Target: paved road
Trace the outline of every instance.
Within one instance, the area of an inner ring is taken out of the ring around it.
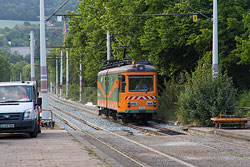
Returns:
[[[87,167],[108,166],[107,164],[93,155],[88,152],[86,148],[64,130],[43,130],[41,134],[39,134],[37,138],[29,138],[28,135],[22,134],[8,135],[10,134],[0,134],[0,167],[37,167],[35,166],[44,167],[78,167],[86,166]]]

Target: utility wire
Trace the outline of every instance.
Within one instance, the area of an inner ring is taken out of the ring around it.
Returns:
[[[121,16],[130,17],[152,17],[167,16],[180,16],[191,15],[195,15],[199,14],[206,18],[210,20],[212,20],[212,18],[207,16],[208,15],[206,15],[195,9],[189,6],[183,2],[179,1],[181,0],[175,0],[177,1],[183,5],[196,12],[197,13],[192,13],[176,14],[141,14],[127,15],[123,15]]]
[[[208,19],[212,20],[213,19],[209,17],[197,10],[189,6],[183,2],[179,1],[181,0],[175,0],[177,1],[190,9],[194,11]]]
[[[132,38],[134,35],[132,34],[129,41],[128,41],[127,45],[123,45],[116,37],[112,35],[115,39],[117,41],[118,41],[119,44],[124,48],[123,59],[124,59],[126,55],[126,51],[129,46],[130,43]]]
[[[56,9],[54,13],[48,17],[45,21],[49,21],[60,9],[70,0],[66,0],[58,9]]]
[[[157,17],[162,16],[177,16],[192,15],[196,15],[200,13],[186,13],[184,14],[142,14],[128,15],[123,15],[121,16],[130,17],[150,17],[159,16]]]

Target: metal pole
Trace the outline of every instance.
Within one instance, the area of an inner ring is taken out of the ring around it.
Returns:
[[[82,64],[81,60],[80,58],[80,97],[79,95],[80,99],[79,101],[81,102],[82,98],[82,66],[81,62]]]
[[[58,95],[58,57],[56,57],[56,95]]]
[[[68,57],[68,49],[66,49],[66,97],[68,97],[69,83],[69,70]]]
[[[53,90],[53,84],[51,78],[51,74],[49,78],[50,78],[50,91],[52,94]]]
[[[216,77],[218,73],[218,32],[217,23],[218,25],[217,20],[217,0],[213,0],[213,66],[212,64],[213,70],[213,76]]]
[[[107,60],[110,60],[111,59],[110,52],[110,33],[111,32],[107,31]]]
[[[65,46],[66,38],[66,30],[67,32],[66,27],[66,23],[64,19],[64,25],[63,32],[64,40],[64,44]]]
[[[48,108],[48,96],[47,79],[47,74],[46,57],[46,50],[45,33],[45,23],[44,6],[44,0],[40,0],[40,52],[41,72],[41,92],[40,92],[43,99],[42,102],[43,110],[47,110]]]
[[[35,81],[35,71],[34,58],[35,44],[34,35],[33,31],[30,31],[30,52],[31,58],[30,56],[31,64],[31,81]]]
[[[61,50],[61,63],[60,78],[60,95],[62,98],[63,92],[63,50]],[[66,37],[66,23],[64,19],[64,24],[63,33],[64,39],[63,37],[64,41],[64,45],[65,45]]]
[[[63,52],[61,49],[61,59],[60,72],[60,95],[62,98],[63,92]]]

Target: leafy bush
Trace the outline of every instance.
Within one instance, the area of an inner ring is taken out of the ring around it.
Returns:
[[[92,102],[94,105],[97,104],[97,88],[95,87],[83,87],[82,95],[82,99],[81,102],[85,104],[88,102]]]
[[[69,90],[68,94],[69,92],[68,97],[74,101],[79,101],[79,91],[80,87],[79,89],[79,84],[69,84]]]
[[[164,81],[164,84],[165,88],[158,86],[159,94],[158,98],[159,106],[159,110],[156,116],[157,119],[166,120],[176,121],[176,111],[178,110],[178,106],[176,105],[178,94],[179,96],[179,85],[174,81],[176,80],[172,79],[167,82],[168,81]]]
[[[227,74],[223,74],[220,71],[218,75],[215,79],[211,74],[211,65],[207,63],[203,64],[200,63],[195,71],[191,76],[187,74],[186,75],[187,82],[186,82],[184,91],[180,93],[180,95],[178,98],[179,111],[178,112],[178,118],[183,124],[206,125],[212,125],[210,118],[213,117],[218,117],[220,113],[223,114],[229,114],[229,112],[233,113],[235,108],[236,102],[236,90],[233,86],[232,79],[227,76]]]
[[[93,104],[97,104],[97,94],[96,90],[97,91],[95,87],[83,87],[82,94],[81,103],[86,104],[88,102],[92,102]],[[68,98],[75,101],[79,101],[80,99],[80,88],[79,84],[70,84],[69,87],[69,93]],[[64,96],[66,91],[66,86],[64,86],[65,90],[64,91]]]
[[[250,89],[249,91],[245,91],[240,95],[239,100],[238,108],[236,110],[236,116],[239,117],[250,117]]]

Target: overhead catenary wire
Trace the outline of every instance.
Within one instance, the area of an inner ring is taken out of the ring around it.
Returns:
[[[126,52],[127,48],[128,48],[133,36],[135,35],[133,34],[132,34],[127,44],[128,45],[123,45],[113,34],[112,37],[117,41],[118,41],[119,44],[124,48],[123,59],[125,58],[126,54]]]
[[[185,3],[179,0],[175,0],[177,1],[183,5],[187,7],[193,11],[197,12],[195,13],[187,13],[177,14],[179,13],[173,14],[135,14],[127,15],[123,15],[121,16],[130,17],[153,17],[168,16],[180,16],[191,15],[195,15],[199,14],[204,17],[210,20],[214,19],[210,17],[191,7]]]
[[[192,15],[196,15],[200,13],[185,13],[183,14],[139,14],[127,15],[123,15],[121,16],[130,17],[154,17],[157,16],[155,17],[159,16],[157,17],[164,16],[177,16]]]
[[[190,9],[196,12],[206,18],[210,20],[212,20],[212,18],[207,16],[199,11],[191,7],[185,3],[179,0],[175,0],[177,1]]]
[[[48,17],[45,21],[49,21],[60,9],[70,0],[66,0],[58,9],[56,9],[54,13]]]

